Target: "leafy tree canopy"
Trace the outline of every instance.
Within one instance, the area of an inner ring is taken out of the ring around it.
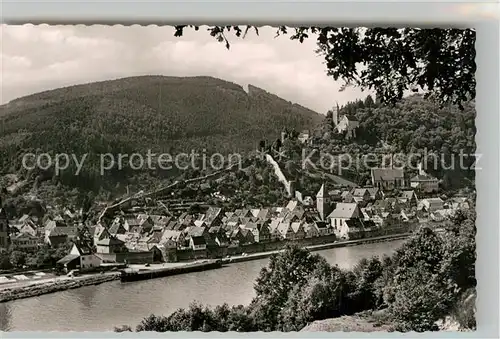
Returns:
[[[289,35],[290,39],[301,42],[313,36],[317,39],[318,48],[315,52],[324,57],[328,75],[336,80],[343,79],[347,85],[355,85],[365,89],[374,90],[377,98],[381,102],[393,104],[401,99],[406,92],[424,92],[428,96],[433,96],[442,103],[451,103],[459,105],[475,98],[475,31],[471,29],[367,28],[304,27],[289,28],[281,26],[277,28],[277,36]],[[208,26],[209,34],[230,49],[230,44],[227,36],[232,33],[237,37],[244,38],[251,28],[258,34],[258,28],[254,26]],[[175,36],[181,37],[186,27],[199,30],[199,26],[187,25],[175,26]]]

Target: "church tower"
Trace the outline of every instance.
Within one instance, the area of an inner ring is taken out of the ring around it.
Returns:
[[[10,244],[9,225],[6,212],[3,208],[2,200],[0,196],[0,248],[8,248]]]
[[[321,187],[316,196],[316,207],[319,214],[321,220],[324,221],[329,214],[330,212],[330,207],[328,199],[328,193],[324,183],[323,183]]]

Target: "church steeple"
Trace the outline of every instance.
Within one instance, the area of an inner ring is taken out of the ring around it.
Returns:
[[[328,192],[325,186],[325,183],[323,183],[316,196],[316,206],[321,220],[324,221],[328,215],[330,211],[329,212],[330,206],[328,200]]]

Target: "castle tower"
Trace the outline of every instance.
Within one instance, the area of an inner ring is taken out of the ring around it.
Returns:
[[[339,121],[339,115],[338,117],[339,112],[339,108],[338,103],[336,103],[336,107],[335,105],[332,109],[332,115],[333,125],[334,127],[338,125]]]
[[[324,221],[330,212],[330,207],[328,199],[328,193],[324,183],[323,183],[321,187],[316,196],[316,207],[319,214],[321,220]]]

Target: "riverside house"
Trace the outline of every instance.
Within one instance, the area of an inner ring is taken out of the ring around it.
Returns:
[[[83,270],[89,270],[97,268],[101,265],[102,259],[100,258],[92,252],[91,248],[82,244],[77,244],[75,243],[71,249],[70,253],[58,261],[57,265],[67,272],[79,268]]]
[[[282,238],[286,240],[294,240],[295,236],[294,230],[293,229],[291,225],[291,222],[287,221],[283,221],[278,225],[277,229],[279,232]]]
[[[207,237],[208,235],[208,228],[204,227],[199,227],[193,226],[188,229],[186,238],[189,242],[189,247],[194,251],[206,251],[207,247],[206,235]]]
[[[293,236],[292,240],[300,240],[305,238],[306,237],[306,233],[304,228],[304,224],[301,220],[300,222],[295,222],[291,223],[291,227],[293,231]]]
[[[77,236],[78,230],[76,226],[59,225],[51,229],[45,229],[45,242],[51,246],[56,247],[63,243],[67,242],[66,241],[75,239]]]
[[[96,245],[96,249],[97,253],[112,254],[125,252],[126,251],[126,247],[124,242],[112,236],[97,241]]]
[[[330,220],[330,226],[334,229],[335,235],[339,238],[348,239],[349,227],[347,221],[354,219],[358,219],[362,217],[361,211],[356,203],[338,203],[335,208],[332,212],[328,217]]]

